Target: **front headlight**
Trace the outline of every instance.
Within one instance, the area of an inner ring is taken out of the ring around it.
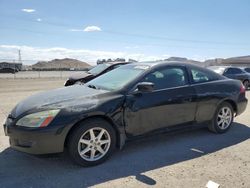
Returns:
[[[16,125],[26,127],[46,127],[54,118],[59,112],[61,110],[47,110],[49,111],[44,111],[27,115],[28,116],[25,116],[19,120],[17,121]]]
[[[64,86],[67,86],[67,82],[70,81],[68,79],[64,82]]]

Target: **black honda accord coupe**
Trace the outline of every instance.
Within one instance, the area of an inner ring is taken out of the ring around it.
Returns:
[[[10,113],[4,125],[5,134],[10,137],[10,146],[17,150],[33,154],[42,154],[62,152],[67,149],[71,158],[77,163],[84,166],[96,165],[102,163],[111,155],[115,148],[122,148],[126,141],[136,137],[151,133],[181,129],[191,127],[207,126],[210,131],[217,133],[224,133],[229,129],[235,116],[240,114],[245,110],[247,103],[244,87],[240,81],[229,79],[210,70],[193,65],[175,62],[166,62],[139,63],[129,64],[120,67],[92,80],[84,85],[77,85],[56,89],[31,96],[18,104]]]

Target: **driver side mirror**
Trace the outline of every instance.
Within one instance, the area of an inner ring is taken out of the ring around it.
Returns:
[[[154,84],[151,82],[141,82],[137,84],[137,89],[138,91],[143,93],[144,92],[152,92],[154,89]]]

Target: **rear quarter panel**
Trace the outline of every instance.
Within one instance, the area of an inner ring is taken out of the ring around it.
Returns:
[[[226,100],[230,100],[235,102],[236,104],[239,96],[240,84],[240,82],[236,80],[226,79],[223,80],[219,80],[205,83],[195,84],[194,85],[195,90],[197,94],[197,98],[196,100],[197,102],[196,119],[197,122],[203,122],[211,120],[213,117],[218,105],[222,102]]]

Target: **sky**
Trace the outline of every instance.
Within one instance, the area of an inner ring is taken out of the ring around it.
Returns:
[[[149,60],[164,59],[172,56],[185,57],[196,60],[204,60],[214,58],[224,58],[238,56],[250,55],[250,26],[249,22],[250,18],[250,0],[244,0],[134,0],[59,0],[0,0],[0,61],[7,60],[18,60],[18,50],[21,49],[21,54],[25,64],[30,64],[40,60],[50,60],[56,58],[74,58],[94,64],[97,59],[110,58],[132,58],[139,61]]]

